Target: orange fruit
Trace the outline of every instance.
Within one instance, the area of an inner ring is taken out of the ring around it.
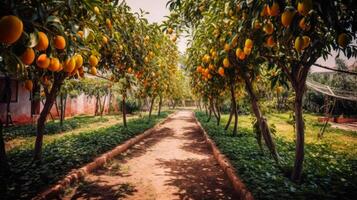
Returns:
[[[95,67],[98,63],[99,62],[97,57],[93,55],[92,54],[89,58],[89,63],[91,67]]]
[[[245,47],[244,47],[243,51],[245,55],[250,55],[251,52],[251,48]]]
[[[254,23],[254,25],[253,25],[255,29],[260,29],[261,28],[261,24],[260,24],[259,20],[255,20]]]
[[[80,38],[83,38],[84,34],[84,32],[82,31],[78,31],[77,34]]]
[[[41,54],[37,59],[36,63],[38,67],[43,69],[47,69],[50,63],[50,59],[48,58],[46,54]]]
[[[281,16],[281,21],[284,27],[289,27],[294,17],[295,13],[295,11],[291,10],[285,10]]]
[[[21,60],[25,65],[29,65],[32,64],[35,58],[35,53],[33,49],[31,48],[27,48],[21,56]]]
[[[103,36],[102,41],[103,45],[106,45],[108,42],[108,38],[105,36]]]
[[[303,38],[303,49],[307,48],[310,44],[311,39],[310,38],[309,36],[305,36],[301,37]]]
[[[302,1],[298,3],[298,5],[297,9],[300,14],[304,16],[305,16],[309,13],[313,6],[312,0],[302,0]]]
[[[303,48],[304,44],[304,41],[302,37],[298,36],[299,37],[296,37],[294,45],[295,49],[299,52],[301,52]]]
[[[231,47],[230,46],[230,45],[226,43],[224,46],[224,50],[227,52],[229,52]]]
[[[272,47],[276,44],[275,43],[273,36],[270,36],[268,37],[266,42],[268,47]]]
[[[266,3],[263,7],[263,9],[260,14],[262,16],[268,16],[268,11],[269,7]]]
[[[66,46],[66,41],[64,37],[59,35],[57,35],[54,39],[54,45],[56,49],[63,50]]]
[[[168,35],[169,34],[172,34],[173,33],[173,29],[169,27],[167,30]]]
[[[32,80],[26,80],[24,84],[25,89],[29,91],[32,91],[33,89],[33,84]]]
[[[306,21],[305,17],[301,19],[299,23],[299,26],[302,30],[307,31],[310,29],[310,25],[307,24]]]
[[[241,48],[237,48],[235,54],[236,52],[236,57],[239,58],[240,54],[243,52]]]
[[[44,51],[48,48],[49,42],[48,38],[46,34],[42,32],[38,32],[38,39],[39,37],[38,43],[35,48],[40,51]]]
[[[177,38],[177,36],[175,35],[170,39],[174,42],[176,42]]]
[[[60,67],[60,63],[58,58],[51,58],[50,60],[50,64],[48,68],[48,70],[54,72],[58,71]]]
[[[74,70],[76,66],[76,64],[75,59],[71,58],[67,59],[63,64],[63,71],[67,72],[68,73],[72,73]]]
[[[83,64],[83,58],[80,54],[76,54],[74,58],[75,58],[76,68],[80,68]]]
[[[210,62],[210,56],[207,54],[205,54],[202,59],[202,62],[206,64]]]
[[[275,2],[273,2],[272,6],[267,8],[267,11],[270,16],[277,16],[279,13],[279,4]]]
[[[339,35],[337,39],[337,42],[340,47],[345,48],[349,43],[349,38],[347,34],[346,33],[343,33],[339,34]]]
[[[16,16],[10,15],[6,16],[5,16],[0,19],[0,42],[5,43],[9,45],[14,43],[21,37],[23,30],[23,24],[21,20]]]
[[[196,69],[197,72],[201,73],[203,69],[202,70],[202,66],[198,66]]]
[[[90,72],[91,74],[95,76],[96,74],[97,76],[97,69],[95,67],[91,67]]]
[[[106,24],[108,29],[112,29],[112,24],[111,20],[107,18],[106,20]]]
[[[220,67],[218,71],[219,75],[224,76],[224,68]]]
[[[210,63],[208,67],[210,70],[214,70],[215,69],[214,65]]]
[[[132,73],[132,68],[130,66],[127,71],[128,73]]]
[[[100,13],[100,11],[98,7],[96,5],[93,10],[96,15],[99,15]]]
[[[245,47],[249,48],[250,50],[253,46],[253,41],[252,40],[248,38],[249,39],[246,39],[245,43]]]
[[[223,66],[226,68],[230,67],[230,63],[228,58],[224,58],[223,62]]]
[[[271,35],[273,33],[274,29],[274,26],[273,25],[270,21],[268,22],[264,25],[263,29],[266,34]]]

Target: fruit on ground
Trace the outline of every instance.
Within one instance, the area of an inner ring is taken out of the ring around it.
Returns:
[[[279,4],[277,2],[273,2],[272,6],[267,9],[269,15],[272,16],[277,16],[279,13]]]
[[[245,47],[249,48],[250,50],[253,46],[253,41],[250,39],[246,39],[245,43]]]
[[[303,36],[303,42],[304,40],[303,45],[303,49],[307,48],[310,44],[311,39],[310,38],[309,36]]]
[[[21,20],[16,16],[10,15],[6,16],[5,16],[0,19],[0,42],[5,43],[9,45],[14,43],[21,37],[23,30],[23,24]]]
[[[296,50],[296,51],[301,52],[303,48],[304,44],[304,41],[302,37],[298,36],[299,37],[296,37],[295,41],[294,46]]]
[[[64,37],[59,35],[57,35],[54,40],[54,45],[56,49],[63,50],[66,46],[66,41]]]
[[[49,64],[48,70],[53,71],[51,72],[55,72],[58,71],[60,67],[60,63],[58,58],[51,58],[50,61],[50,66]]]
[[[224,68],[222,67],[220,67],[218,71],[219,75],[224,76]]]
[[[33,89],[33,82],[30,80],[26,80],[24,84],[25,89],[29,91],[32,91]]]
[[[72,73],[74,71],[76,64],[75,59],[71,58],[67,59],[63,64],[63,71],[64,71],[68,73]]]
[[[38,43],[35,48],[40,51],[43,51],[47,49],[49,44],[49,41],[47,35],[43,32],[38,32]]]
[[[304,16],[305,16],[309,13],[313,6],[312,1],[313,0],[302,0],[302,1],[298,3],[298,5],[297,9],[300,14]]]
[[[228,58],[224,58],[223,62],[223,66],[226,68],[230,67],[230,63]]]
[[[295,15],[295,11],[293,10],[285,10],[281,16],[281,21],[284,27],[289,27]]]
[[[266,34],[271,35],[273,33],[274,29],[274,26],[273,25],[270,21],[268,22],[264,25],[263,29]]]
[[[31,65],[33,62],[35,58],[35,53],[33,49],[31,48],[27,48],[21,56],[21,61],[26,65]]]
[[[97,66],[98,62],[99,62],[97,57],[93,55],[92,54],[89,58],[89,63],[91,67],[93,67]]]
[[[97,75],[97,69],[95,67],[91,67],[90,72],[92,75]]]
[[[38,67],[43,69],[47,69],[50,63],[50,59],[48,58],[46,54],[41,54],[37,59],[36,63]]]
[[[348,45],[349,41],[348,35],[346,33],[343,33],[339,34],[337,41],[339,46],[343,48],[344,48]]]

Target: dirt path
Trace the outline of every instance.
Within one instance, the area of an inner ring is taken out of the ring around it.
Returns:
[[[113,160],[113,162],[88,176],[82,183],[68,191],[67,195],[64,199],[105,199],[154,200],[197,199],[201,200],[216,199],[232,199],[237,200],[238,198],[227,178],[212,155],[205,142],[201,131],[196,123],[193,113],[189,111],[180,111],[161,126],[149,137],[139,144],[135,145],[131,150]]]

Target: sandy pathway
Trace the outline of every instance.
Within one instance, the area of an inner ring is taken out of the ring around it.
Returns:
[[[90,175],[81,183],[75,188],[69,191],[64,199],[102,199],[155,200],[194,199],[204,200],[213,199],[238,199],[237,195],[233,192],[232,186],[215,160],[203,138],[202,133],[196,123],[193,113],[189,111],[180,111],[174,116],[156,130],[151,136],[135,146],[124,155],[116,158],[110,164]]]

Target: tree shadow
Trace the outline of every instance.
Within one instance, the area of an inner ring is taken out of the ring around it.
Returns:
[[[231,184],[228,180],[221,168],[218,165],[214,158],[210,158],[208,159],[192,159],[180,160],[176,159],[170,160],[159,160],[159,166],[169,169],[165,173],[171,177],[165,184],[165,185],[177,187],[180,190],[176,193],[173,193],[181,199],[218,200],[238,200],[239,198],[238,194],[234,190]]]
[[[203,137],[203,133],[201,129],[197,126],[189,126],[191,127],[186,127],[182,128],[184,132],[183,133],[184,139],[188,140],[181,148],[186,151],[196,154],[203,155],[207,155],[211,154],[210,148],[206,142],[205,138]]]
[[[71,198],[71,200],[80,199],[93,199],[104,200],[121,199],[134,194],[137,191],[134,186],[129,183],[120,183],[112,185],[110,185],[104,181],[100,181],[96,180],[95,182],[89,181],[85,181],[81,182],[81,183],[76,190],[74,195]]]

